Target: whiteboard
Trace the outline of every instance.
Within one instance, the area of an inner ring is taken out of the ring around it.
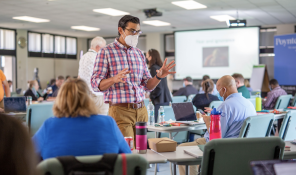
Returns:
[[[252,73],[250,81],[250,85],[254,92],[255,91],[261,91],[263,83],[265,70],[265,65],[257,65],[253,66],[253,68]]]

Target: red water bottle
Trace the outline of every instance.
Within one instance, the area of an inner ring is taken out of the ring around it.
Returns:
[[[210,137],[209,140],[216,139],[222,138],[221,137],[221,128],[220,117],[221,113],[220,111],[216,111],[216,108],[214,108],[211,112],[211,116],[210,131],[210,135],[209,133]]]

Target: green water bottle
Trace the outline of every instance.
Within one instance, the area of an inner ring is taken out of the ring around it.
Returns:
[[[256,94],[256,111],[261,111],[262,109],[262,101],[261,94],[262,93],[258,92]]]

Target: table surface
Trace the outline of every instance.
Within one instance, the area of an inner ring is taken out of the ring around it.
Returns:
[[[284,159],[296,159],[296,145],[292,144],[291,141],[285,141],[285,145],[288,146],[290,146],[291,151],[285,151],[284,154]]]
[[[160,163],[165,163],[167,162],[167,158],[155,152],[150,150],[151,149],[147,149],[147,153],[145,154],[139,154],[147,160],[149,164]],[[134,154],[138,154],[136,151],[137,150],[133,150],[132,153]]]

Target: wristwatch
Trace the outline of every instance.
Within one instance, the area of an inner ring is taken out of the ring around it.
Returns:
[[[156,78],[159,80],[163,79],[161,78],[159,78],[156,74]]]

